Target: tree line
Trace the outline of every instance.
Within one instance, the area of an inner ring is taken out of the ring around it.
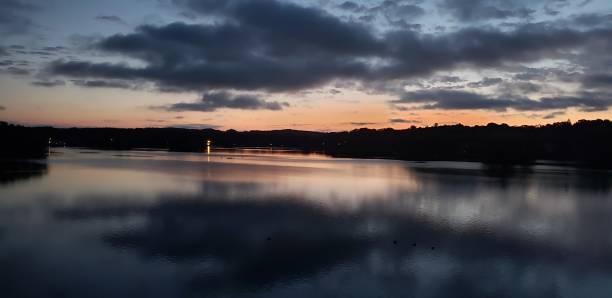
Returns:
[[[410,160],[439,160],[478,161],[490,163],[528,164],[538,160],[551,160],[581,163],[601,167],[612,167],[612,122],[608,120],[581,120],[574,123],[568,121],[536,126],[512,126],[492,123],[478,126],[446,125],[431,127],[412,127],[408,129],[369,129],[365,128],[339,132],[320,132],[291,130],[247,131],[204,129],[164,128],[73,128],[27,127],[0,122],[0,131],[3,141],[0,151],[1,156],[42,157],[48,152],[48,146],[85,147],[103,149],[126,150],[137,148],[167,149],[173,151],[204,151],[207,140],[212,140],[212,147],[247,147],[288,148],[311,152],[320,152],[338,157],[383,158]]]

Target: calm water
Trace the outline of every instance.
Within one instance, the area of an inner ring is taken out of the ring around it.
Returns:
[[[114,152],[71,149],[55,152],[46,163],[14,166],[0,177],[0,297],[564,297],[612,297],[612,174],[608,173],[550,166],[498,169],[471,163],[418,163],[376,160],[334,159],[322,156],[250,151],[193,154],[139,151]]]

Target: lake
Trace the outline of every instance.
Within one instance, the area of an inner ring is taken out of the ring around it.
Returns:
[[[0,297],[15,297],[612,297],[612,176],[610,172],[549,165],[502,168],[467,162],[411,162],[388,160],[337,159],[315,154],[301,154],[288,151],[244,150],[180,153],[153,151],[100,151],[85,149],[56,149],[45,162],[10,163],[0,177]]]

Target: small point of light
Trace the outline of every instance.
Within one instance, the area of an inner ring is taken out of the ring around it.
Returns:
[[[209,138],[206,142],[206,151],[207,155],[210,155],[211,150],[211,146],[212,142]]]

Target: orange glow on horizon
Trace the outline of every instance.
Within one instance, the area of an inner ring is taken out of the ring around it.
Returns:
[[[30,126],[49,125],[59,127],[122,127],[127,128],[150,127],[210,127],[222,130],[234,129],[238,131],[288,129],[318,131],[344,131],[363,127],[374,128],[391,128],[401,129],[413,126],[419,127],[460,123],[464,125],[484,125],[491,122],[513,125],[537,125],[569,120],[574,121],[582,119],[612,119],[610,111],[586,112],[570,109],[549,119],[544,119],[551,111],[534,112],[509,110],[502,112],[479,110],[432,110],[414,109],[403,111],[393,109],[388,103],[391,98],[381,95],[374,95],[357,92],[346,92],[332,97],[317,93],[292,99],[288,96],[270,99],[291,102],[290,106],[280,111],[220,109],[212,112],[172,112],[150,108],[174,102],[186,102],[194,100],[194,94],[183,94],[179,95],[137,91],[99,90],[85,90],[65,88],[46,89],[34,88],[18,80],[6,79],[10,87],[3,91],[7,98],[18,98],[20,101],[4,102],[0,103],[7,108],[0,111],[0,120],[12,123]]]

